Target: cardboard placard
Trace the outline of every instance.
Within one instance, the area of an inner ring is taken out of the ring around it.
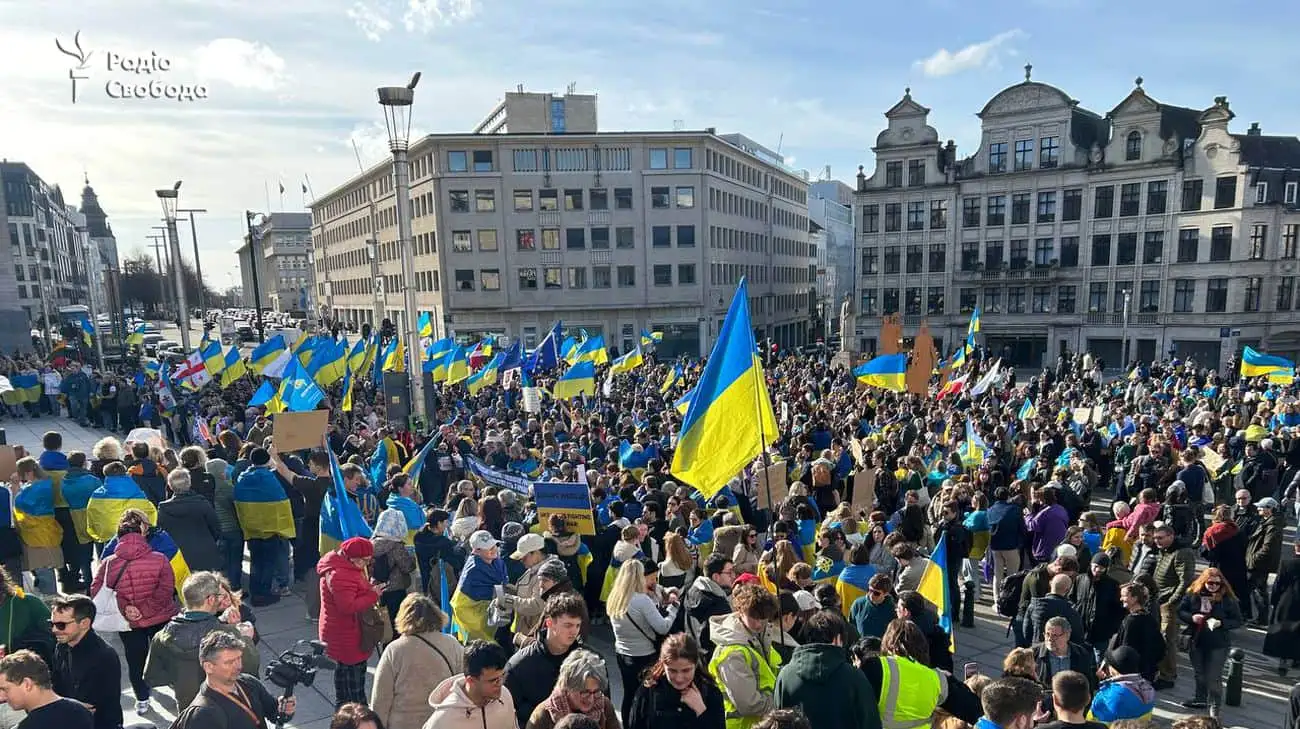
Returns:
[[[1092,418],[1092,408],[1079,408],[1072,411],[1072,418],[1074,422],[1083,425],[1089,422]]]
[[[329,410],[313,410],[301,412],[284,412],[275,414],[272,421],[273,428],[272,432],[275,448],[282,453],[319,447],[328,430],[329,418]]]
[[[877,477],[875,469],[859,470],[853,477],[853,496],[851,504],[853,514],[857,514],[860,508],[870,512],[874,502],[874,493]]]
[[[0,445],[0,484],[7,483],[16,471],[16,464],[17,456],[13,445]]]
[[[1218,453],[1204,447],[1201,451],[1201,462],[1207,469],[1212,477],[1217,477],[1220,470],[1225,466],[1225,460]]]
[[[789,489],[787,463],[783,461],[769,465],[766,469],[757,473],[756,485],[761,502],[768,510],[773,510],[786,500]]]
[[[852,456],[855,463],[859,468],[864,468],[870,465],[866,460],[866,456],[862,447],[856,437],[849,440],[849,445]]]
[[[586,483],[550,482],[535,482],[533,486],[534,498],[537,508],[539,521],[546,525],[551,515],[559,515],[565,520],[566,530],[574,534],[595,536],[596,532],[589,490]]]

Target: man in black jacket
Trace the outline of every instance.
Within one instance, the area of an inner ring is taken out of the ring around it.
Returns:
[[[568,592],[553,596],[547,601],[543,628],[539,631],[537,639],[511,657],[505,667],[505,685],[513,699],[519,726],[525,726],[534,709],[550,696],[559,676],[560,666],[568,655],[582,646],[579,639],[587,616],[586,604],[578,593]]]
[[[1068,622],[1072,633],[1081,643],[1085,636],[1084,624],[1077,611],[1067,598],[1073,587],[1073,578],[1066,574],[1057,574],[1051,578],[1048,595],[1032,599],[1026,614],[1023,628],[1025,636],[1032,644],[1044,641],[1049,621],[1059,616]]]
[[[1110,641],[1117,631],[1126,613],[1121,597],[1121,584],[1108,574],[1111,563],[1110,557],[1103,552],[1093,556],[1089,572],[1078,576],[1075,582],[1072,602],[1086,628],[1078,642],[1092,647],[1099,663],[1104,656]]]
[[[1035,644],[1032,649],[1036,660],[1038,679],[1043,686],[1051,688],[1053,676],[1062,670],[1076,671],[1088,677],[1091,690],[1095,692],[1098,684],[1096,673],[1096,663],[1091,649],[1072,641],[1072,634],[1069,621],[1059,616],[1048,620],[1044,634],[1044,642]]]
[[[1247,541],[1246,561],[1250,591],[1249,600],[1252,606],[1253,626],[1262,628],[1269,612],[1269,603],[1267,590],[1269,574],[1276,571],[1280,567],[1285,524],[1278,502],[1271,497],[1265,497],[1254,504],[1260,516],[1258,525]]]
[[[697,577],[687,590],[684,603],[686,608],[685,627],[687,633],[698,640],[705,656],[711,656],[714,645],[709,636],[709,618],[731,612],[729,593],[734,583],[735,576],[733,561],[726,555],[714,551],[705,562],[705,574]]]
[[[51,604],[51,626],[57,642],[51,672],[54,691],[60,696],[80,702],[92,711],[95,729],[120,729],[123,724],[123,714],[120,703],[120,663],[116,652],[92,627],[96,612],[95,604],[86,595],[75,594],[55,597]]]

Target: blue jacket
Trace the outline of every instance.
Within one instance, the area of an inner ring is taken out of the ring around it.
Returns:
[[[989,550],[1015,550],[1020,548],[1025,532],[1024,520],[1021,508],[1011,502],[999,501],[990,506],[987,512],[987,519],[990,532]]]

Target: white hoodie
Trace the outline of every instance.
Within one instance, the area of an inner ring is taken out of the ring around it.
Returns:
[[[518,729],[514,704],[509,690],[503,686],[500,699],[491,701],[485,707],[480,707],[471,700],[465,691],[466,678],[462,673],[443,680],[431,693],[428,702],[434,711],[424,725],[422,729]]]

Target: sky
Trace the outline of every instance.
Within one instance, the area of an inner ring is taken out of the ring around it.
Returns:
[[[196,218],[205,281],[219,291],[239,282],[236,251],[246,211],[305,211],[310,191],[323,194],[356,173],[355,142],[367,167],[387,157],[386,136],[374,88],[405,83],[414,71],[422,71],[413,113],[413,134],[466,132],[518,83],[532,91],[597,93],[603,131],[716,127],[720,133],[740,132],[785,155],[790,165],[852,184],[859,164],[873,171],[871,147],[885,123],[883,115],[909,87],[915,100],[932,109],[929,122],[966,157],[980,141],[977,113],[999,90],[1023,80],[1027,62],[1035,80],[1056,85],[1087,108],[1106,114],[1128,94],[1139,75],[1149,96],[1166,103],[1203,108],[1225,94],[1237,115],[1237,132],[1258,120],[1266,134],[1300,134],[1300,78],[1275,60],[1291,58],[1300,3],[1262,0],[1249,12],[1223,12],[1221,4],[1190,0],[1175,9],[1105,0],[923,0],[886,4],[856,0],[662,0],[644,4],[617,0],[111,0],[0,1],[0,157],[26,162],[47,182],[60,184],[76,202],[86,174],[107,213],[123,257],[143,250],[162,213],[154,191],[181,179],[180,205],[209,211]],[[112,99],[106,84],[205,87],[206,99]],[[188,225],[181,224],[182,247],[192,259]],[[81,77],[73,104],[71,73]]]

